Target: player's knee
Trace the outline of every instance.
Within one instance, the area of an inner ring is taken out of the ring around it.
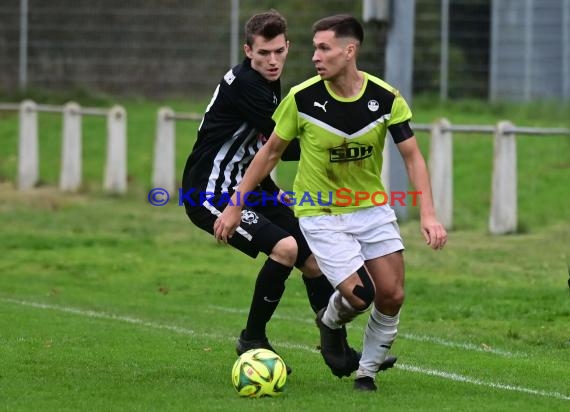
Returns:
[[[403,288],[400,288],[394,295],[393,299],[394,305],[395,306],[402,306],[404,302],[405,298],[405,293]]]
[[[292,236],[288,236],[288,237],[281,239],[273,248],[271,252],[270,257],[274,260],[284,265],[289,266],[293,266],[296,260],[298,250],[297,243]]]
[[[393,289],[388,291],[378,291],[375,303],[378,308],[382,309],[383,313],[397,312],[403,304],[405,299],[405,293],[403,287],[397,287]]]
[[[369,308],[374,301],[376,292],[374,285],[364,266],[357,270],[357,274],[361,281],[362,285],[358,284],[354,286],[352,293],[357,299],[354,299],[351,303],[355,309],[359,311],[363,311]]]

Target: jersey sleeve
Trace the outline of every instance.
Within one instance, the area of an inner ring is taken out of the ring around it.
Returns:
[[[395,98],[393,102],[390,118],[387,124],[389,130],[393,140],[397,144],[402,142],[413,136],[414,134],[409,124],[412,114],[407,102],[396,89],[395,94]]]
[[[290,92],[281,102],[273,115],[273,119],[275,122],[275,132],[282,140],[290,141],[299,135],[298,124],[298,111],[294,94]]]
[[[400,124],[410,120],[412,117],[412,113],[407,103],[398,91],[395,91],[395,98],[393,102],[391,111],[390,118],[387,124],[388,127],[392,125]]]

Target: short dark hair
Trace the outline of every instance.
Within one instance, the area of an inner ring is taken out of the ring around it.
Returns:
[[[247,22],[245,26],[245,30],[246,44],[250,46],[252,45],[254,40],[253,37],[257,35],[264,37],[266,39],[270,40],[281,34],[287,35],[287,23],[285,18],[280,13],[273,9],[270,9],[269,11],[256,14],[251,17]]]
[[[364,31],[362,26],[358,20],[352,16],[347,14],[339,14],[337,15],[330,16],[319,20],[313,24],[313,34],[320,31],[326,31],[330,30],[334,32],[336,37],[340,38],[347,37],[357,39],[361,45],[364,39]]]

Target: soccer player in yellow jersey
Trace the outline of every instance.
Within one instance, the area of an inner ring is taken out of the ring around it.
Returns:
[[[380,176],[382,165],[382,153],[388,129],[404,160],[409,177],[419,195],[421,230],[428,245],[434,249],[442,249],[447,241],[447,232],[435,216],[427,167],[410,126],[411,111],[398,91],[380,79],[357,69],[357,57],[364,35],[362,26],[353,16],[335,15],[317,21],[313,26],[314,62],[318,75],[294,87],[281,103],[273,116],[276,126],[269,140],[254,158],[237,190],[240,194],[250,191],[272,170],[290,141],[298,135],[301,146],[301,157],[294,185],[295,197],[308,200],[295,205],[295,214],[322,271],[336,289],[327,306],[316,315],[321,338],[321,354],[329,367],[334,367],[342,356],[341,327],[372,306],[364,333],[362,354],[354,385],[355,389],[368,391],[377,389],[375,377],[396,337],[401,309],[404,299],[404,248],[393,210],[384,202],[376,202],[371,194],[385,191]],[[232,236],[240,220],[241,205],[227,207],[214,224],[215,237],[225,241]],[[331,202],[308,201],[320,198]],[[346,201],[349,194],[354,196],[351,201]]]

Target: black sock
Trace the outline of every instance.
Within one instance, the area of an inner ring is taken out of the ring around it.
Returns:
[[[321,309],[327,306],[330,297],[333,293],[334,289],[327,279],[325,275],[321,275],[315,278],[309,278],[304,275],[302,277],[305,284],[306,289],[310,305],[314,312],[317,313]]]
[[[266,325],[271,318],[285,290],[285,282],[293,268],[288,267],[268,258],[261,269],[258,275],[251,304],[244,337],[248,340],[261,339],[266,338]]]

